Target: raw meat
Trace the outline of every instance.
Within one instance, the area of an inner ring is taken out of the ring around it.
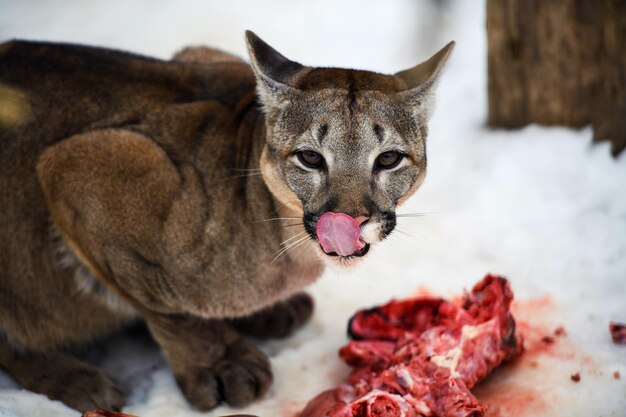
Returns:
[[[136,417],[138,416],[131,415],[109,410],[98,409],[94,409],[86,412],[81,417]],[[239,414],[235,415],[223,416],[224,417],[257,417],[259,416],[244,414]]]
[[[109,410],[99,409],[93,409],[95,410],[90,410],[86,412],[81,416],[84,417],[136,417],[136,416],[128,414],[121,413]]]
[[[609,328],[611,335],[613,343],[622,345],[626,345],[626,324],[615,322],[609,322]]]
[[[515,331],[515,322],[509,310],[513,295],[505,278],[488,275],[464,296],[461,305],[441,299],[424,297],[391,302],[383,306],[357,312],[350,321],[348,331],[353,340],[339,350],[341,358],[355,368],[343,385],[321,394],[309,403],[299,417],[416,417],[421,416],[456,417],[485,416],[486,406],[473,396],[469,389],[501,363],[520,354],[524,348],[521,338]]]

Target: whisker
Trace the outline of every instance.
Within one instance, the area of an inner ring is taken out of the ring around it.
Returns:
[[[227,177],[227,179],[241,178],[248,177],[252,177],[262,175],[262,173],[258,172],[251,172],[253,173],[249,173],[238,175]]]
[[[424,213],[408,213],[406,214],[396,214],[396,217],[404,218],[413,217],[423,217],[427,215]]]
[[[286,203],[280,202],[278,202],[278,206],[276,208],[273,212],[272,214],[277,214],[280,210],[281,208],[286,207]]]
[[[229,170],[233,171],[246,172],[259,172],[262,170],[259,168],[232,168]]]
[[[303,231],[289,238],[282,242],[281,243],[279,246],[283,246],[284,245],[288,242],[303,235],[307,231]]]
[[[285,249],[283,246],[287,245],[288,242],[300,237],[307,232],[305,231],[303,231],[287,239],[279,244],[280,249],[279,249],[275,252],[270,257],[274,256]]]
[[[393,244],[395,250],[402,252],[403,256],[411,256],[410,250],[406,249],[412,245],[406,240],[402,237],[396,234],[392,234],[391,233],[389,242]],[[399,244],[401,245],[396,245],[397,242],[401,243]]]
[[[297,226],[301,226],[305,224],[303,223],[296,223],[292,224],[284,225],[281,227],[288,227]]]
[[[411,217],[423,217],[428,215],[432,215],[443,214],[443,212],[416,212],[414,213],[398,213],[397,212],[396,217],[402,217],[406,218]]]
[[[396,232],[397,230],[397,232],[410,237],[416,239],[417,239],[417,237],[406,232],[396,227],[395,230]]]
[[[283,253],[280,256],[286,255],[287,253],[292,252],[298,247],[307,242],[309,240],[305,239],[300,239],[299,241],[295,242]]]
[[[303,244],[307,242],[307,240],[302,240],[294,246],[293,246],[286,252],[292,252],[296,249]]]
[[[305,236],[291,243],[280,250],[278,252],[274,257],[271,263],[275,263],[278,258],[279,258],[286,253],[289,249],[294,247],[294,246],[299,244],[309,238],[308,235]]]
[[[426,242],[438,251],[442,253],[442,249],[440,245],[439,245],[434,241],[430,238],[423,234],[417,231],[413,230],[412,229],[412,233],[415,233],[417,236],[408,233],[404,231],[397,228],[395,230],[404,235],[409,236],[419,241],[420,239],[425,241]]]
[[[266,222],[270,221],[287,220],[299,220],[302,218],[296,217],[275,217],[277,218],[261,219],[263,220],[254,221],[254,223]]]

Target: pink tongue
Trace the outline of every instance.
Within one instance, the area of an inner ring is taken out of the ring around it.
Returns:
[[[317,223],[317,235],[323,250],[327,253],[335,252],[341,256],[348,256],[353,254],[364,247],[365,243],[360,240],[360,227],[356,220],[347,214],[341,213],[326,212],[320,218]]]

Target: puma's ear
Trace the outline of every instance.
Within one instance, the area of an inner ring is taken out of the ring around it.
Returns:
[[[297,95],[299,90],[289,85],[290,79],[305,67],[298,63],[291,61],[270,46],[251,31],[246,31],[246,39],[253,70],[257,78],[257,89],[262,102],[268,108],[275,108],[288,101]]]
[[[444,66],[451,53],[456,42],[452,41],[426,61],[412,68],[396,73],[395,76],[399,78],[405,83],[407,90],[401,93],[408,96],[412,105],[416,106],[416,110],[423,114],[429,118],[434,106],[434,90]]]

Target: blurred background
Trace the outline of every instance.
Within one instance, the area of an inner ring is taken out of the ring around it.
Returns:
[[[454,298],[490,272],[508,276],[518,300],[515,309],[519,321],[526,324],[530,344],[537,331],[546,333],[563,324],[568,334],[546,352],[528,352],[528,359],[502,368],[476,390],[479,396],[491,405],[491,416],[626,416],[626,348],[613,345],[607,330],[609,320],[626,320],[626,165],[624,156],[612,157],[610,143],[593,144],[593,128],[541,127],[533,124],[516,130],[488,129],[489,106],[498,108],[500,101],[488,103],[488,68],[487,3],[483,0],[346,0],[242,1],[182,0],[176,1],[0,0],[0,42],[14,38],[82,43],[121,49],[165,59],[186,45],[210,45],[247,57],[243,34],[249,28],[287,57],[307,65],[346,67],[393,73],[425,60],[452,39],[457,43],[437,91],[438,105],[430,125],[428,144],[429,173],[423,186],[399,212],[424,214],[400,219],[397,231],[354,270],[330,270],[310,289],[317,301],[317,312],[311,324],[288,340],[263,344],[275,369],[275,384],[266,398],[241,411],[223,407],[206,415],[215,416],[236,412],[269,416],[294,416],[312,396],[341,382],[349,370],[335,354],[346,341],[345,326],[354,310],[423,291]],[[201,415],[188,407],[157,347],[144,340],[120,335],[94,350],[91,360],[104,367],[121,382],[129,400],[125,411],[143,417]],[[79,416],[74,410],[23,389],[0,371],[0,417]],[[504,96],[519,74],[505,69],[498,71]],[[572,383],[570,375],[579,372],[581,382]],[[508,19],[525,16],[520,9]]]
[[[167,1],[43,1],[1,1],[3,13],[0,19],[0,34],[5,38],[22,38],[80,42],[128,50],[167,59],[184,45],[195,44],[210,44],[241,55],[246,55],[243,33],[246,28],[255,31],[286,54],[302,61],[318,65],[365,67],[378,71],[392,71],[412,65],[444,41],[441,28],[445,26],[449,1],[426,1],[394,0],[386,3],[373,1],[294,1],[270,0],[257,3],[243,0],[224,2],[200,0],[185,0],[175,3]]]

